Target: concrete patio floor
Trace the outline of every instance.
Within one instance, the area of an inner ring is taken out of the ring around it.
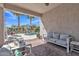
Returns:
[[[36,38],[31,40],[26,40],[26,44],[32,44],[32,47],[38,46],[46,43],[45,42],[43,39],[41,39]]]

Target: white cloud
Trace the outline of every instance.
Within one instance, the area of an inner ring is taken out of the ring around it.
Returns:
[[[11,16],[6,18],[13,19],[17,19],[17,15],[16,17],[12,12],[8,11],[3,12],[6,14],[6,13],[10,15]]]

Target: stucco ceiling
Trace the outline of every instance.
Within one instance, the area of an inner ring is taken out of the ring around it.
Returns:
[[[51,10],[52,9],[58,6],[59,5],[61,4],[55,3],[50,3],[49,6],[45,6],[45,4],[43,3],[16,3],[18,4],[14,3],[13,4],[13,5],[21,7],[32,11],[36,11],[35,12],[43,14],[44,13]]]

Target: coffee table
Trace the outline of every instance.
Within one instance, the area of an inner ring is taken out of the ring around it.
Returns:
[[[14,51],[15,52],[17,50],[23,49],[22,50],[21,52],[25,52],[25,50],[23,50],[25,47],[26,50],[29,49],[29,54],[33,53],[32,52],[32,45],[31,44],[27,44],[23,45],[23,43],[21,46],[21,44],[17,42],[14,42],[10,43],[6,45],[3,46],[12,52],[10,53],[13,55],[15,55]],[[16,45],[16,43],[17,43],[17,44]]]

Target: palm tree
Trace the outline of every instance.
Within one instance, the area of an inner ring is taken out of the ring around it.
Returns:
[[[22,28],[22,32],[26,33],[27,29],[27,25],[22,25],[21,28]]]
[[[22,31],[21,30],[20,25],[20,18],[18,14],[18,32]]]
[[[32,21],[34,17],[35,16],[29,16],[30,20],[30,32],[32,32]]]
[[[21,30],[20,25],[20,14],[18,13],[14,13],[14,15],[18,17],[18,32],[22,31]]]

